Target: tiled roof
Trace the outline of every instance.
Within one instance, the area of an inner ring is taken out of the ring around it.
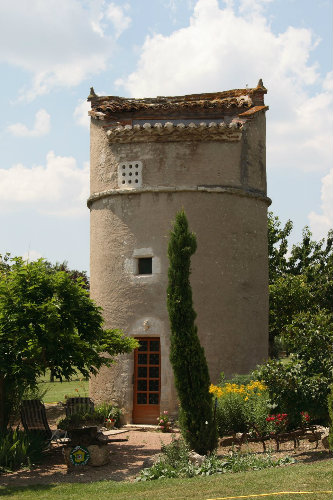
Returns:
[[[126,98],[115,96],[97,96],[92,88],[87,100],[91,102],[91,110],[89,114],[95,118],[104,118],[113,114],[125,113],[154,112],[184,111],[211,110],[219,110],[227,112],[233,110],[237,113],[241,113],[256,107],[263,109],[264,103],[264,94],[268,92],[260,79],[256,88],[236,89],[222,92],[210,93],[194,94],[182,96],[147,98],[136,99],[134,98]]]

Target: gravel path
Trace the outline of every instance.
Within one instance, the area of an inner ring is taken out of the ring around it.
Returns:
[[[46,453],[45,459],[42,465],[36,467],[32,470],[21,470],[14,473],[4,474],[0,475],[0,485],[5,486],[9,485],[14,486],[21,486],[35,484],[43,484],[69,482],[89,482],[103,480],[112,480],[116,481],[133,480],[139,473],[142,468],[149,465],[149,458],[157,454],[161,451],[161,444],[168,444],[176,434],[165,434],[158,432],[130,430],[118,436],[124,438],[128,436],[128,441],[124,442],[112,443],[108,445],[110,452],[110,464],[99,467],[86,467],[82,468],[78,467],[68,473],[62,453],[62,447],[57,445],[52,445],[52,449]]]

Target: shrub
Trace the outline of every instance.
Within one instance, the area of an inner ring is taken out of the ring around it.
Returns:
[[[219,473],[247,471],[251,469],[256,470],[294,463],[294,459],[287,457],[277,460],[272,458],[270,454],[258,455],[250,453],[245,454],[232,452],[229,456],[218,458],[215,454],[205,457],[201,465],[197,465],[190,462],[189,457],[189,448],[184,441],[180,440],[175,440],[170,444],[162,447],[162,454],[158,461],[151,467],[143,470],[136,481],[146,481],[165,478],[193,477],[199,475],[206,476]]]
[[[259,367],[255,373],[257,377],[264,381],[268,388],[271,399],[276,405],[276,409],[281,413],[288,413],[289,425],[295,427],[301,425],[300,413],[306,411],[310,414],[314,423],[321,423],[327,426],[328,420],[327,398],[332,377],[333,363],[332,345],[333,339],[333,331],[332,327],[333,317],[328,311],[322,310],[304,312],[294,315],[291,323],[286,327],[281,336],[287,347],[288,351],[292,353],[290,360],[286,364],[276,360],[271,360]]]
[[[0,471],[11,471],[16,470],[24,466],[30,467],[41,460],[43,452],[47,446],[47,442],[44,437],[37,433],[27,433],[16,429],[14,430],[8,430],[0,435]]]
[[[104,403],[104,404],[96,406],[93,413],[87,412],[79,413],[75,413],[58,421],[57,426],[59,429],[66,430],[86,425],[103,425],[107,419],[114,419],[116,428],[120,426],[120,418],[122,414],[121,409],[117,407],[110,404]]]
[[[115,423],[115,427],[120,427],[120,421],[122,414],[122,410],[118,407],[108,403],[103,403],[100,405],[96,406],[93,414],[96,419],[96,420],[100,418],[99,422],[97,423],[102,423],[107,419],[114,419]]]
[[[172,427],[167,410],[166,410],[162,412],[158,418],[157,416],[158,425],[161,431],[165,433],[171,432],[172,428]]]
[[[244,403],[244,399],[240,393],[230,393],[222,397],[218,398],[216,413],[216,421],[218,433],[221,438],[224,435],[247,431],[247,423],[246,406]]]
[[[219,385],[221,385],[225,383],[241,385],[246,385],[250,384],[253,380],[253,375],[252,373],[244,374],[233,374],[230,378],[226,379],[223,372],[221,372],[220,377],[220,381]]]
[[[302,425],[301,412],[308,412],[315,423],[320,423],[327,424],[328,420],[327,401],[328,389],[330,381],[329,377],[323,374],[315,374],[310,376],[305,373],[304,367],[301,361],[292,358],[286,365],[276,360],[271,360],[257,369],[256,374],[267,385],[271,400],[275,403],[275,411],[288,414],[290,428],[294,428]]]
[[[216,418],[219,436],[240,432],[247,432],[251,431],[255,432],[264,433],[268,432],[268,424],[266,418],[271,408],[268,392],[266,387],[260,381],[252,381],[247,384],[225,383],[222,387],[211,385],[210,390],[217,398]]]

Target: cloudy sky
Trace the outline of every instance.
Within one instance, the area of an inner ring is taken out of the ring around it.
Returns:
[[[332,0],[10,0],[0,0],[0,66],[1,70],[0,163],[0,253],[9,252],[16,255],[42,256],[53,262],[67,260],[71,267],[89,271],[89,212],[86,206],[89,188],[89,125],[87,96],[92,85],[97,94],[140,97],[221,91],[236,88],[255,87],[260,77],[268,89],[266,101],[270,108],[267,114],[267,150],[268,194],[273,200],[272,209],[284,222],[289,218],[294,221],[293,242],[300,241],[303,226],[309,225],[316,239],[322,238],[333,225],[333,194],[332,107]]]

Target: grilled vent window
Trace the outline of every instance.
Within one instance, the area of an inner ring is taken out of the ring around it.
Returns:
[[[138,274],[142,275],[143,274],[152,274],[152,257],[147,257],[149,258],[139,258],[138,261]]]
[[[131,162],[126,162],[119,164],[118,169],[118,186],[122,188],[129,188],[133,189],[138,188],[142,186],[142,161],[133,161]]]

